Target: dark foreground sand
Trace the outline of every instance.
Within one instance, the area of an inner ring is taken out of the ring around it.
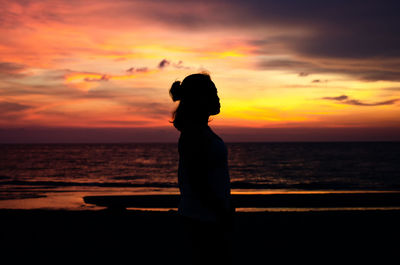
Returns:
[[[176,212],[144,212],[136,211],[116,212],[108,210],[98,211],[57,211],[35,210],[0,210],[1,230],[1,264],[186,264],[180,260],[181,252],[179,222]],[[400,251],[399,244],[400,211],[331,211],[327,212],[288,212],[236,213],[233,258],[236,264],[392,264],[398,264]]]

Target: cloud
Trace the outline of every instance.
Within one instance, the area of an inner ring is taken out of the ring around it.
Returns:
[[[281,69],[297,73],[328,73],[348,75],[361,80],[370,81],[386,80],[391,81],[400,81],[400,40],[397,26],[400,22],[400,17],[395,10],[399,10],[400,2],[396,1],[368,1],[361,5],[356,1],[333,0],[320,2],[311,0],[299,1],[261,1],[251,0],[239,6],[239,1],[233,0],[229,9],[234,9],[236,12],[226,12],[241,18],[242,27],[259,26],[264,26],[266,31],[247,43],[255,47],[256,54],[263,55],[284,55],[292,59],[288,60],[274,61],[266,63],[261,59],[259,67],[265,70]]]
[[[391,100],[384,101],[373,103],[365,103],[358,100],[349,100],[345,102],[345,104],[361,106],[378,106],[387,105],[391,105],[395,103],[400,100],[400,99],[393,99]]]
[[[18,103],[11,102],[5,101],[0,101],[0,113],[4,113],[17,112],[23,111],[32,108],[32,106],[22,104]]]
[[[38,125],[51,124],[55,126],[72,125],[70,126],[92,125],[97,126],[102,125],[119,126],[152,126],[163,122],[167,124],[171,117],[171,104],[167,93],[164,97],[159,95],[163,88],[143,87],[125,87],[123,83],[117,82],[102,82],[102,76],[105,81],[107,75],[84,72],[77,72],[70,70],[52,70],[40,72],[37,76],[30,76],[26,82],[0,83],[0,98],[20,98],[22,102],[29,102],[29,105],[9,100],[0,101],[0,127],[4,124],[8,126],[23,126],[27,124],[34,124]],[[64,76],[69,74],[78,74],[69,76],[72,82],[65,82]],[[114,76],[110,79],[132,76],[132,73],[119,76]],[[80,85],[85,83],[89,85],[88,89],[80,89]],[[36,84],[43,80],[48,80],[43,84]]]
[[[84,93],[80,91],[75,90],[65,84],[56,81],[55,83],[39,84],[32,84],[18,83],[16,82],[8,84],[2,85],[0,82],[0,96],[7,97],[15,97],[13,96],[21,97],[25,97],[36,98],[38,94],[45,97],[49,97],[60,99],[66,99],[80,95]],[[32,99],[27,99],[30,101]]]
[[[163,69],[171,65],[172,66],[175,68],[180,69],[191,69],[191,67],[187,66],[185,66],[182,60],[180,60],[177,62],[173,62],[169,60],[165,59],[164,59],[158,64],[158,68],[160,69]]]
[[[321,99],[331,100],[335,100],[340,101],[348,99],[348,96],[346,95],[340,95],[342,96],[334,97],[324,97]]]
[[[400,87],[385,87],[387,88],[383,88],[383,90],[390,91],[400,91]]]
[[[294,1],[290,0],[270,1],[249,0],[244,2],[240,0],[222,0],[216,1],[208,0],[199,2],[194,0],[184,1],[173,0],[166,2],[160,1],[147,5],[142,5],[143,10],[152,10],[152,12],[145,12],[151,20],[186,29],[199,31],[205,28],[234,28],[238,30],[247,30],[257,27],[265,27],[267,33],[272,30],[283,33],[279,36],[285,36],[285,45],[293,51],[314,57],[349,58],[383,57],[391,58],[400,56],[400,40],[398,36],[398,27],[400,20],[398,13],[400,4],[397,0],[379,1],[368,1],[362,4],[357,1],[336,0],[318,1],[312,0]],[[268,39],[259,38],[260,42],[271,44]]]
[[[389,59],[400,56],[400,38],[398,38],[398,24],[400,24],[400,18],[397,11],[400,7],[400,3],[396,1],[368,1],[360,5],[359,1],[331,0],[321,2],[313,0],[297,1],[284,0],[280,1],[263,1],[251,0],[241,5],[242,11],[241,23],[256,25],[270,25],[284,29],[296,29],[303,30],[305,34],[292,33],[288,30],[283,31],[286,37],[282,40],[287,48],[298,54],[305,56],[317,58],[341,58],[345,59],[352,58],[372,58],[376,57]],[[238,13],[239,0],[234,0],[232,4]]]
[[[297,69],[295,70],[302,69],[308,70],[311,69],[316,68],[316,66],[312,63],[311,63],[304,61],[300,61],[288,59],[271,59],[273,60],[269,60],[261,61],[259,65],[265,69],[272,69],[270,70],[277,69]],[[306,70],[305,72],[302,73],[306,73]]]
[[[356,99],[351,99],[346,95],[340,95],[342,96],[334,97],[326,97],[320,98],[326,100],[331,100],[338,101],[343,104],[361,106],[375,106],[392,105],[396,103],[398,101],[400,101],[400,97],[399,99],[393,99],[385,101],[376,102],[372,103],[366,103]]]
[[[99,82],[113,80],[134,78],[139,74],[149,73],[152,72],[156,72],[160,69],[163,69],[171,65],[175,68],[180,69],[190,69],[190,67],[184,65],[181,60],[176,63],[166,59],[164,59],[158,63],[157,68],[139,67],[140,68],[131,67],[124,72],[124,73],[119,75],[115,74],[107,74],[95,72],[82,72],[70,70],[69,69],[59,72],[61,73],[54,78],[60,78],[60,77],[64,79],[68,82],[82,81],[89,82]]]
[[[14,123],[19,120],[24,116],[25,116],[25,111],[33,108],[33,106],[23,104],[14,102],[4,101],[0,101],[0,122],[4,121],[8,123]]]
[[[161,28],[166,32],[186,34],[186,32],[205,33],[221,30],[238,32],[238,36],[244,36],[242,40],[252,47],[255,54],[268,55],[287,55],[304,65],[269,65],[269,69],[285,69],[306,74],[323,73],[346,74],[363,80],[372,81],[381,80],[400,81],[400,40],[398,33],[400,2],[395,0],[381,1],[368,0],[362,4],[357,1],[335,0],[320,1],[312,0],[294,1],[290,0],[272,1],[211,0],[199,1],[192,0],[182,1],[176,0],[166,1],[116,0],[111,4],[105,0],[97,0],[95,7],[76,0],[39,1],[23,0],[5,2],[0,11],[0,28],[35,28],[39,25],[67,25],[85,34],[92,34],[84,31],[93,27],[100,27],[106,29],[135,30],[139,28]],[[61,52],[57,47],[50,46],[45,49],[37,50],[35,45],[26,44],[25,40],[16,38],[21,34],[9,34],[11,40],[0,40],[1,45],[25,51],[20,57],[26,59],[50,57],[50,61],[57,57],[68,57],[68,53],[83,54],[90,52],[98,56],[111,56],[116,50],[97,49],[93,46],[84,48],[78,43]],[[168,65],[175,66],[169,61],[164,59],[158,68],[162,69]],[[125,59],[125,53],[117,52],[115,60]],[[263,65],[261,60],[260,69],[266,69]],[[183,67],[177,63],[175,67]]]
[[[59,75],[54,78],[59,78],[61,77],[68,82],[74,82],[78,81],[78,82],[82,81],[89,82],[100,82],[112,80],[125,79],[133,78],[137,76],[137,74],[139,74],[146,73],[150,71],[147,67],[138,68],[134,68],[132,67],[128,69],[124,72],[125,73],[119,75],[115,74],[108,74],[93,72],[82,72],[69,70],[61,71],[62,74]]]
[[[171,62],[165,59],[164,59],[158,64],[158,68],[162,69],[170,65],[171,63]]]
[[[348,60],[329,60],[325,59],[320,61],[310,58],[305,57],[301,59],[267,59],[261,60],[257,63],[256,68],[264,70],[280,70],[295,74],[302,73],[307,73],[307,75],[316,74],[328,74],[326,73],[346,75],[365,81],[376,81],[380,80],[393,81],[400,81],[400,58],[398,65],[391,62],[386,64],[385,61],[367,60],[362,61],[354,60],[346,61]]]
[[[268,33],[272,30],[279,32],[286,36],[286,45],[299,53],[320,57],[342,57],[361,58],[378,56],[388,58],[400,56],[398,32],[400,21],[398,14],[400,4],[397,0],[377,1],[368,0],[362,4],[357,1],[335,0],[320,1],[312,0],[295,1],[291,0],[270,1],[249,0],[244,2],[240,0],[209,0],[199,1],[193,0],[147,1],[135,0],[131,1],[115,0],[111,6],[107,0],[97,0],[95,9],[78,0],[58,1],[49,8],[50,1],[39,4],[35,1],[15,0],[12,5],[8,4],[3,8],[1,24],[11,24],[16,21],[23,23],[31,22],[77,24],[84,23],[95,26],[97,22],[109,27],[134,25],[140,22],[147,24],[151,23],[161,24],[170,28],[188,29],[192,31],[201,31],[205,29],[227,29],[248,30],[257,27],[264,27]],[[260,36],[259,41],[268,42]],[[24,12],[17,12],[18,6]],[[91,19],[87,19],[89,13]]]
[[[145,100],[137,99],[139,98],[122,99],[122,98],[118,101],[120,105],[123,105],[128,107],[128,112],[131,112],[137,114],[141,114],[146,117],[151,118],[162,118],[166,120],[170,117],[171,111],[171,107],[169,103],[165,102],[159,102],[149,99]]]
[[[101,75],[99,78],[93,77],[95,78],[91,77],[85,77],[83,80],[87,82],[92,82],[107,81],[109,80],[111,76],[105,74]]]
[[[91,72],[82,72],[74,71],[67,69],[69,70],[61,71],[60,70],[61,74],[60,75],[55,77],[56,79],[59,78],[63,78],[65,81],[70,82],[74,82],[78,81],[79,82],[81,81],[90,82],[108,81],[113,77],[110,75],[101,73]]]
[[[326,83],[329,81],[327,80],[315,79],[310,82],[312,83]]]
[[[179,61],[176,63],[171,64],[174,65],[172,66],[178,69],[191,69],[191,67],[187,66],[186,67],[181,59],[180,61]]]
[[[133,73],[144,73],[149,71],[150,70],[146,67],[144,67],[138,68],[132,67],[128,69],[125,71],[132,74]]]
[[[24,75],[23,73],[26,69],[27,68],[23,65],[18,63],[8,62],[0,62],[0,77],[19,77]]]

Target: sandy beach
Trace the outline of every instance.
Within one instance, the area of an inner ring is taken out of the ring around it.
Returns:
[[[3,260],[7,260],[7,264],[58,264],[62,263],[75,264],[183,264],[180,258],[182,254],[179,219],[175,211],[160,212],[154,211],[114,211],[108,210],[92,211],[6,210],[0,210],[2,254]],[[233,251],[234,264],[360,264],[376,262],[376,264],[393,264],[398,250],[400,211],[389,210],[361,211],[318,211],[296,212],[244,212],[236,213],[235,220]]]

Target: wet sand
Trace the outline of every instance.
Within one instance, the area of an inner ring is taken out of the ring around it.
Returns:
[[[6,264],[186,264],[180,259],[182,247],[179,219],[175,211],[160,212],[150,211],[114,211],[110,210],[92,211],[0,210],[2,256],[2,260],[8,260]],[[398,258],[398,241],[400,234],[400,210],[383,210],[363,211],[320,211],[298,212],[244,212],[236,213],[234,230],[233,255],[234,264],[365,264],[369,263],[382,264],[394,264]]]

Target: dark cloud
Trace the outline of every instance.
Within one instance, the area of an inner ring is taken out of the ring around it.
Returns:
[[[180,60],[177,62],[173,62],[169,60],[165,59],[164,59],[158,63],[157,68],[159,69],[163,69],[169,66],[171,66],[178,69],[190,69],[190,67],[184,65],[183,61],[181,60]],[[127,68],[126,72],[131,74],[136,73],[144,73],[149,71],[149,68],[145,67],[138,68],[132,67],[128,69]]]
[[[373,103],[365,103],[358,100],[349,100],[345,101],[345,104],[361,106],[378,106],[387,105],[391,105],[395,103],[400,100],[400,99],[393,99],[391,100],[384,101]]]
[[[107,81],[110,79],[110,76],[105,74],[103,75],[99,78],[90,78],[88,77],[84,78],[84,81],[88,82],[92,82]]]
[[[132,67],[128,69],[125,71],[132,74],[135,73],[142,73],[147,72],[150,70],[146,67],[144,67],[138,68]]]
[[[300,72],[307,73],[308,75],[315,74],[324,74],[329,73],[347,75],[366,81],[390,80],[391,81],[400,81],[400,64],[386,63],[382,61],[370,60],[372,61],[365,60],[364,62],[355,60],[348,61],[344,60],[322,60],[317,63],[314,59],[303,58],[302,60],[284,59],[275,59],[260,61],[257,66],[259,69],[266,70],[280,70],[290,72],[296,74]]]
[[[237,30],[246,30],[256,28],[265,28],[265,35],[253,40],[249,40],[250,44],[256,47],[256,52],[267,55],[274,54],[285,54],[300,58],[297,64],[281,61],[277,64],[261,62],[261,69],[284,68],[290,70],[296,70],[296,73],[326,73],[345,74],[367,81],[387,80],[392,81],[400,81],[400,37],[398,33],[400,2],[395,0],[381,1],[368,0],[364,1],[330,0],[326,1],[308,0],[301,1],[283,0],[277,1],[269,0],[265,1],[253,0],[245,1],[235,0],[205,1],[200,2],[188,0],[184,3],[177,1],[168,1],[168,5],[180,5],[176,11],[166,8],[162,2],[157,2],[156,7],[151,14],[153,19],[172,25],[190,30],[199,30],[211,28],[233,28]],[[197,12],[188,12],[195,9]]]
[[[14,102],[2,101],[0,101],[0,121],[7,121],[8,123],[12,123],[20,119],[25,115],[24,111],[33,108],[32,106],[27,105]]]
[[[164,59],[158,64],[158,68],[162,69],[170,65],[171,62],[165,59]]]
[[[286,59],[276,59],[272,60],[269,60],[261,62],[260,65],[266,69],[310,69],[315,68],[315,65],[311,63],[303,61],[298,61]]]
[[[340,95],[342,96],[334,97],[324,97],[321,99],[327,100],[331,100],[338,101],[343,104],[361,106],[374,106],[391,105],[395,104],[398,101],[400,101],[400,97],[399,99],[393,99],[385,101],[376,102],[372,103],[366,103],[356,99],[348,99],[350,98],[346,95]]]
[[[0,62],[0,77],[19,77],[24,75],[23,72],[24,70],[25,72],[26,68],[24,65],[16,63],[8,62]]]
[[[32,108],[32,106],[22,104],[18,103],[11,102],[5,101],[0,101],[0,113],[3,113],[18,112]]]
[[[148,70],[148,68],[146,67],[140,67],[142,68],[138,68],[137,67],[136,72],[147,72]]]
[[[287,43],[291,48],[301,53],[319,57],[343,57],[360,58],[381,56],[388,58],[400,56],[400,38],[398,33],[400,2],[393,0],[382,1],[370,0],[363,1],[345,0],[329,0],[325,1],[311,0],[296,1],[290,0],[268,0],[264,1],[254,0],[243,1],[239,0],[221,0],[215,1],[211,0],[201,1],[189,0],[185,2],[174,0],[167,3],[160,1],[148,6],[153,12],[148,13],[152,19],[177,26],[193,30],[212,27],[217,28],[224,28],[229,27],[246,29],[258,26],[263,26],[267,29],[303,29],[309,32],[302,37],[298,34],[294,34],[286,40],[297,40],[292,43]],[[179,6],[179,9],[165,8],[168,6]],[[260,40],[260,42],[268,42],[268,40]]]
[[[312,79],[312,83],[326,83],[329,81],[327,80],[314,79],[313,81]]]
[[[301,76],[307,76],[311,74],[319,73],[323,73],[335,71],[342,71],[342,69],[334,69],[324,65],[318,65],[312,62],[309,62],[305,60],[301,61],[302,60],[282,59],[272,59],[270,60],[265,60],[258,63],[258,68],[265,70],[281,70],[296,73],[300,72],[302,75],[298,74]]]
[[[326,1],[318,3],[311,1],[301,1],[304,7],[296,6],[296,14],[280,8],[289,3],[283,0],[281,4],[275,4],[273,8],[268,10],[265,16],[274,21],[277,27],[286,27],[295,29],[300,27],[308,33],[303,35],[299,34],[282,33],[279,37],[267,37],[251,42],[259,48],[256,52],[267,55],[273,53],[288,54],[301,59],[295,64],[281,63],[276,66],[297,72],[324,73],[334,73],[350,75],[357,78],[368,81],[386,80],[393,81],[400,81],[400,36],[397,32],[397,27],[400,23],[400,17],[392,10],[399,10],[400,2],[389,1],[389,2],[368,1],[364,4],[360,4],[353,1]],[[276,14],[271,17],[269,15],[275,8]],[[269,67],[275,67],[272,63]]]
[[[348,96],[346,95],[340,95],[342,96],[334,97],[324,97],[321,99],[332,100],[336,100],[340,101],[348,99]]]
[[[179,60],[181,61],[179,61],[176,63],[171,64],[174,65],[172,66],[178,69],[191,69],[191,67],[187,66],[184,65],[183,61]]]

